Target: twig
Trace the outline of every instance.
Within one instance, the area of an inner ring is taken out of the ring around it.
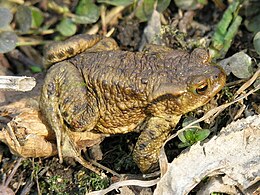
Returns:
[[[133,186],[149,187],[157,184],[157,182],[161,179],[157,178],[159,179],[149,180],[151,181],[134,180],[130,180],[122,181],[114,183],[107,188],[103,190],[96,191],[88,193],[85,194],[87,195],[102,195],[106,194],[111,191],[115,189],[118,189],[119,187],[128,186],[135,185]]]
[[[235,96],[236,97],[240,94],[251,85],[253,84],[256,79],[260,76],[260,69],[258,69],[252,77],[245,83],[236,91]]]
[[[9,0],[9,2],[11,2],[16,3],[21,5],[24,4],[24,0]]]
[[[7,187],[11,181],[14,175],[21,164],[21,162],[23,159],[24,158],[19,158],[17,161],[17,162],[12,170],[10,175],[9,175],[7,180],[4,184],[4,186],[6,186]]]
[[[108,25],[112,20],[118,17],[119,17],[119,13],[120,13],[126,8],[123,6],[118,6],[112,9],[106,14],[105,19],[106,17],[105,24],[103,25]],[[99,24],[96,24],[91,27],[93,28],[90,28],[87,32],[87,34],[93,34],[97,33],[97,32],[99,28]]]
[[[21,76],[0,76],[0,91],[3,90],[20,91],[29,91],[33,89],[35,87],[36,83],[35,78],[31,77]]]
[[[119,177],[120,179],[121,175],[110,169],[95,161],[91,159],[88,159],[88,161],[92,162],[90,163],[97,167],[106,171],[109,173],[113,174],[115,176]]]
[[[35,182],[34,180],[31,180],[31,178],[28,178],[26,184],[22,190],[20,194],[21,195],[25,195],[29,194],[30,191]],[[38,178],[41,178],[49,169],[49,167],[45,167],[45,168],[41,170],[38,174]]]

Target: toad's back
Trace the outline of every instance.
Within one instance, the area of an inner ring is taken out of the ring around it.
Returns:
[[[188,62],[187,58],[188,54],[182,51],[170,52],[168,57],[167,54],[136,52],[137,53],[122,51],[102,51],[100,52],[84,52],[69,60],[73,64],[81,71],[88,89],[97,99],[100,113],[100,119],[96,127],[99,130],[104,133],[117,133],[115,132],[125,133],[131,131],[146,117],[147,113],[145,113],[147,105],[150,103],[149,98],[155,89],[159,88],[163,83],[167,84],[181,82],[185,77],[176,77],[179,75],[184,75],[187,69],[192,68],[188,66],[184,69],[185,64],[178,62],[184,57],[183,63]]]
[[[118,83],[120,88],[126,88],[132,85],[133,90],[140,90],[146,92],[151,89],[144,90],[144,86],[151,85],[164,80],[166,81],[168,76],[172,77],[177,74],[175,65],[177,64],[179,59],[175,59],[175,64],[170,64],[165,57],[165,56],[140,52],[135,53],[131,52],[123,51],[104,51],[102,52],[86,52],[81,54],[70,60],[76,66],[83,71],[83,75],[88,77],[86,80],[90,82],[94,81],[97,82],[106,83],[110,87]],[[168,78],[172,80],[174,78]]]

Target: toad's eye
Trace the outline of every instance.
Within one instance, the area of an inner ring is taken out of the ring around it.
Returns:
[[[206,82],[204,83],[203,83],[196,88],[196,94],[202,95],[207,91],[208,87],[208,83]]]

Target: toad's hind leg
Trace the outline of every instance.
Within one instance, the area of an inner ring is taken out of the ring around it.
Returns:
[[[53,42],[47,45],[44,51],[44,63],[46,67],[48,67],[52,64],[59,62],[77,55],[78,54],[87,51],[91,52],[92,51],[96,52],[99,51],[118,50],[119,48],[115,40],[111,38],[105,37],[98,35],[79,34],[72,37],[64,41],[61,41]]]
[[[75,144],[69,137],[69,133],[65,133],[70,130],[75,131],[89,131],[93,129],[99,116],[97,101],[94,93],[87,89],[87,85],[83,79],[81,74],[77,68],[73,64],[66,62],[62,62],[50,68],[46,77],[42,90],[40,105],[42,113],[50,126],[54,131],[56,135],[58,153],[61,163],[62,161],[62,155],[73,157],[76,155],[80,156]],[[96,171],[91,167],[86,167],[94,171]]]

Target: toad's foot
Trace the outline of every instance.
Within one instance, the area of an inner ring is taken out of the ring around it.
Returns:
[[[80,153],[80,151],[77,147],[73,140],[70,138],[69,133],[66,132],[68,131],[63,131],[62,134],[61,140],[62,146],[59,146],[58,150],[61,151],[60,156],[62,159],[62,156],[67,157],[71,157],[73,158],[86,168],[90,170],[99,175],[101,175],[101,170],[98,168],[92,165],[92,163],[85,160],[83,158]]]
[[[104,136],[104,135],[100,134],[96,134],[91,132],[75,132],[69,131],[67,127],[66,129],[67,130],[63,132],[62,136],[62,146],[61,151],[63,156],[66,157],[71,157],[73,158],[82,165],[86,168],[90,170],[99,175],[101,175],[101,170],[107,171],[113,175],[120,177],[121,176],[117,173],[100,164],[93,160],[87,159],[90,161],[86,161],[82,156],[81,157],[80,150],[86,147],[86,144],[89,147],[98,144],[103,140]]]

